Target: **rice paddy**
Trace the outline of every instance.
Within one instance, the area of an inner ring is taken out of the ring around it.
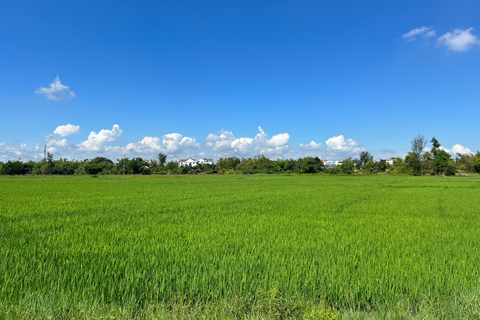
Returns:
[[[21,310],[50,310],[54,316],[59,308],[68,314],[77,314],[89,306],[128,307],[145,310],[154,305],[168,305],[180,300],[193,305],[204,305],[238,299],[253,304],[261,294],[276,291],[283,301],[294,300],[306,306],[320,301],[334,310],[380,310],[406,302],[414,308],[427,301],[442,299],[454,300],[465,293],[477,292],[480,287],[480,177],[401,177],[379,176],[362,177],[296,176],[225,176],[77,177],[22,177],[0,178],[0,316],[7,317],[7,306],[18,306]],[[25,311],[24,317],[35,316]]]

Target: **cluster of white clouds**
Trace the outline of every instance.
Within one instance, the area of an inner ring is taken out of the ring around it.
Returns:
[[[289,141],[290,137],[288,133],[283,133],[275,135],[269,139],[267,135],[261,127],[257,127],[259,131],[254,138],[245,137],[235,138],[231,131],[221,130],[219,134],[209,134],[206,139],[206,145],[214,151],[218,157],[222,156],[239,155],[243,156],[263,154],[273,156],[287,156],[290,151]]]
[[[333,156],[354,157],[359,154],[363,151],[365,151],[365,148],[361,147],[355,140],[351,139],[345,139],[343,135],[332,137],[326,141],[327,148],[327,152]]]
[[[161,152],[171,155],[177,153],[180,155],[200,149],[200,144],[192,137],[187,137],[177,133],[166,134],[160,138],[156,137],[145,137],[140,141],[136,143],[129,143],[125,146],[108,145],[122,137],[123,131],[117,123],[110,129],[103,129],[98,132],[91,131],[86,139],[77,143],[68,140],[69,136],[77,135],[81,133],[80,126],[68,124],[59,126],[50,134],[44,136],[45,144],[48,152],[53,153],[58,157],[74,158],[78,156],[82,158],[86,157],[105,156],[115,159],[124,155],[137,156],[154,157]],[[32,148],[27,147],[26,144],[16,145],[7,145],[4,143],[0,143],[0,160],[4,161],[10,159],[15,159],[22,156],[24,160],[38,160],[43,158],[43,144],[38,144]],[[205,157],[205,153],[199,153]]]
[[[71,124],[66,124],[68,125],[63,125],[59,126],[55,129],[53,133],[61,137],[62,137],[79,134],[80,132],[80,126],[73,125]]]
[[[73,98],[76,96],[74,92],[70,90],[68,86],[62,84],[58,76],[57,76],[55,80],[50,84],[50,87],[40,87],[39,89],[35,90],[35,93],[41,94],[45,94],[48,100],[57,100],[59,101]]]
[[[19,145],[9,145],[5,143],[0,143],[0,161],[15,160],[21,159],[19,160],[25,161],[32,160],[37,161],[43,157],[43,148],[39,144],[34,147],[28,147],[27,144],[23,143]]]
[[[123,130],[120,129],[119,125],[115,124],[111,130],[103,129],[97,133],[98,132],[92,131],[88,136],[87,140],[83,141],[78,144],[78,148],[83,151],[91,152],[102,151],[106,151],[106,142],[111,142],[116,140],[123,134]]]
[[[355,158],[366,149],[356,141],[350,138],[346,138],[342,135],[332,137],[325,141],[325,148],[320,142],[312,141],[298,144],[298,148],[293,148],[290,144],[290,135],[286,133],[280,133],[269,137],[262,128],[258,126],[258,133],[252,137],[235,137],[233,132],[222,129],[219,133],[208,134],[203,145],[193,137],[184,136],[179,133],[172,133],[166,134],[161,137],[147,136],[135,143],[129,143],[123,146],[111,145],[123,135],[123,131],[117,123],[110,129],[103,129],[97,132],[91,131],[85,140],[75,143],[69,139],[73,136],[81,134],[80,126],[71,124],[58,126],[51,134],[44,136],[47,151],[54,154],[56,158],[92,158],[98,156],[104,156],[114,159],[119,158],[125,155],[131,157],[155,158],[157,154],[161,152],[167,154],[171,160],[174,154],[177,158],[198,157],[213,157],[217,158],[233,156],[244,157],[251,157],[262,154],[272,158],[298,158],[306,156],[318,156],[323,159],[332,160],[340,160],[350,157]],[[22,144],[16,146],[0,143],[0,161],[5,161],[9,159],[38,160],[43,158],[43,143],[32,147]],[[451,149],[440,147],[454,157],[458,154],[471,154],[472,150],[456,143]],[[375,153],[379,156],[384,157],[394,155],[394,149]],[[425,149],[430,152],[430,147]]]
[[[185,137],[178,133],[172,133],[164,135],[161,139],[157,137],[145,137],[140,141],[136,143],[130,143],[125,146],[112,146],[107,144],[118,139],[122,136],[123,132],[119,125],[114,124],[112,129],[103,129],[98,132],[91,131],[86,139],[76,144],[66,139],[65,137],[78,134],[80,133],[80,126],[69,124],[57,127],[53,133],[44,137],[48,151],[52,153],[59,151],[63,153],[78,154],[99,154],[113,157],[125,154],[140,155],[154,155],[161,152],[171,154],[177,152],[182,153],[189,149],[199,149],[200,145],[195,138],[189,137]]]
[[[305,144],[299,143],[299,152],[293,151],[290,142],[290,135],[286,133],[280,133],[269,137],[262,128],[258,126],[258,133],[252,137],[235,137],[232,132],[223,129],[218,133],[212,133],[207,136],[203,146],[193,137],[184,136],[179,133],[172,133],[166,134],[161,137],[147,136],[135,143],[129,143],[123,146],[111,145],[122,136],[123,131],[117,123],[110,129],[104,129],[90,132],[86,139],[76,143],[70,140],[71,136],[78,135],[82,132],[79,125],[68,124],[59,126],[50,134],[44,136],[45,143],[48,152],[53,153],[58,157],[74,158],[77,156],[81,158],[97,156],[106,156],[114,159],[124,155],[135,156],[154,157],[161,152],[171,156],[175,154],[179,157],[197,156],[220,157],[236,156],[241,157],[251,157],[261,154],[274,158],[294,158],[309,155],[328,157],[327,152],[333,156],[354,156],[356,152],[363,150],[354,140],[350,139],[345,140],[343,136],[333,137],[327,141],[327,150],[322,152],[322,144],[314,141]],[[42,144],[38,144],[33,148],[10,146],[17,151],[14,155],[24,155],[28,157],[42,158],[43,154]],[[7,148],[4,143],[0,148]]]
[[[63,137],[80,134],[80,126],[70,125],[72,124],[68,124],[59,126],[54,130],[53,134],[50,134],[44,137],[46,144],[48,148],[48,152],[53,153],[57,151],[57,147],[60,148],[69,148],[67,149],[75,148],[75,144]]]
[[[190,149],[199,149],[200,145],[195,138],[189,137],[185,137],[178,133],[165,134],[161,139],[157,137],[145,137],[140,141],[136,143],[130,143],[124,148],[128,153],[132,152],[142,154],[153,154],[162,152],[168,154],[173,154],[177,152],[181,153],[185,150]]]
[[[437,47],[443,46],[450,50],[459,52],[466,51],[475,46],[480,46],[480,41],[478,37],[472,33],[474,29],[473,28],[463,29],[456,29],[452,32],[448,32],[438,37],[435,31],[430,27],[423,26],[411,30],[408,32],[402,35],[402,38],[409,41],[413,41],[420,37],[425,38],[436,38]]]
[[[299,147],[300,149],[309,150],[319,150],[322,146],[322,144],[320,143],[314,142],[316,141],[312,141],[310,142],[305,144],[301,143],[300,142]]]

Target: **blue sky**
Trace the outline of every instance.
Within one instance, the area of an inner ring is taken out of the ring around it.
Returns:
[[[86,1],[67,3],[63,1],[5,1],[0,4],[0,153],[0,160],[42,158],[45,143],[54,156],[80,159],[106,156],[115,159],[123,156],[153,158],[160,152],[168,153],[169,158],[195,157],[252,156],[263,153],[273,158],[299,157],[310,155],[337,160],[368,150],[377,158],[405,155],[409,151],[412,138],[418,134],[437,138],[444,147],[453,153],[479,150],[480,48],[479,1],[439,1],[274,1],[202,1],[145,1],[136,3],[129,1]]]

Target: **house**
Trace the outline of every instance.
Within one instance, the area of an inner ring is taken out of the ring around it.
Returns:
[[[209,159],[205,158],[197,160],[191,158],[189,159],[181,159],[178,163],[179,167],[189,166],[194,167],[198,165],[212,165],[213,163],[213,159]]]
[[[213,159],[209,159],[203,158],[205,159],[201,159],[197,160],[197,164],[204,165],[212,165],[213,163]]]
[[[197,163],[195,159],[191,158],[192,159],[181,159],[178,163],[179,167],[189,166],[194,167],[198,164]]]
[[[149,160],[145,160],[144,158],[143,162],[144,160],[144,168],[147,169],[152,168],[152,167],[149,162]]]
[[[339,160],[335,161],[335,166],[341,166],[343,162],[344,161],[337,161]]]
[[[395,163],[395,159],[390,159],[386,160],[386,163],[392,165]]]
[[[334,162],[329,160],[322,160],[323,163],[325,168],[333,168],[334,166]]]

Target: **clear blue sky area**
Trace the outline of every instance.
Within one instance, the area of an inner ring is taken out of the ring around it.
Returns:
[[[423,134],[429,141],[434,135],[447,150],[466,152],[479,150],[480,90],[480,1],[301,1],[75,1],[2,1],[0,5],[0,152],[0,160],[12,158],[4,153],[34,158],[42,157],[45,143],[55,157],[92,158],[101,154],[115,159],[121,155],[151,157],[159,152],[185,157],[253,156],[262,152],[273,158],[312,155],[333,159],[356,155],[363,150],[368,150],[377,158],[406,155],[414,135]]]

